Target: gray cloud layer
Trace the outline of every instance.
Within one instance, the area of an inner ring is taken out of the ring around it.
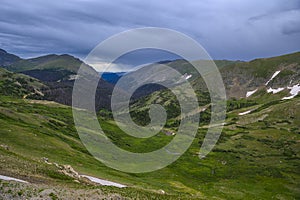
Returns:
[[[299,50],[300,38],[300,1],[296,0],[244,0],[189,0],[185,1],[177,0],[170,1],[152,0],[145,1],[131,0],[55,0],[48,1],[35,0],[2,0],[0,8],[0,47],[14,53],[27,57],[50,53],[69,53],[84,58],[90,50],[100,42],[113,34],[133,28],[149,26],[171,28],[189,35],[203,45],[211,56],[216,59],[237,59],[248,60],[257,57],[263,57],[282,54]],[[138,57],[143,60],[143,55]]]

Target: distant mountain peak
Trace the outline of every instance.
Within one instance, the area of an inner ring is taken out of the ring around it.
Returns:
[[[5,51],[5,50],[0,48],[0,53],[7,53],[7,51]]]
[[[21,60],[21,58],[13,54],[8,53],[8,52],[3,49],[0,49],[0,66],[7,66],[12,64],[20,60]]]

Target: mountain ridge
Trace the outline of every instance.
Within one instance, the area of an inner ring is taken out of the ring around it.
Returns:
[[[82,143],[75,127],[71,107],[48,101],[52,100],[69,104],[73,80],[64,79],[60,81],[42,81],[23,74],[11,72],[0,68],[0,167],[1,175],[9,176],[24,180],[29,183],[17,183],[0,180],[0,198],[8,199],[17,198],[28,199],[32,198],[55,199],[62,197],[68,199],[91,197],[86,195],[104,194],[103,198],[130,199],[268,199],[294,199],[300,196],[299,186],[300,134],[300,95],[284,100],[291,92],[288,88],[278,92],[268,92],[269,87],[276,89],[289,83],[289,78],[294,78],[290,85],[298,83],[298,58],[294,56],[288,61],[275,61],[271,59],[261,60],[245,64],[240,71],[236,69],[242,64],[232,64],[230,74],[222,72],[227,66],[220,68],[229,92],[234,85],[236,90],[243,89],[227,100],[227,113],[222,133],[215,147],[205,158],[199,159],[199,151],[210,124],[211,107],[209,95],[196,73],[191,76],[189,69],[182,69],[183,79],[190,81],[197,94],[200,107],[190,115],[200,112],[200,123],[195,137],[190,147],[177,161],[158,171],[139,174],[126,173],[109,168],[97,160],[90,154]],[[108,109],[101,108],[96,116],[106,137],[118,147],[127,151],[137,153],[146,153],[158,149],[167,144],[176,136],[181,119],[180,112],[180,106],[171,92],[163,88],[131,102],[129,110],[132,118],[137,124],[146,125],[149,121],[149,105],[153,103],[162,105],[168,114],[166,123],[162,130],[151,138],[135,138],[125,133],[117,126],[112,114]],[[81,178],[76,174],[83,174],[124,184],[128,187],[122,189],[97,185]],[[264,76],[256,83],[255,73],[260,73]],[[109,100],[109,96],[102,95],[107,93],[99,91],[98,96]],[[253,65],[255,69],[266,65],[266,70],[249,70]],[[37,100],[33,100],[39,93],[34,90],[38,90],[48,97],[38,96]],[[249,89],[258,90],[246,98]],[[83,128],[94,134],[87,125]],[[232,79],[235,74],[238,78],[235,83]],[[166,81],[162,75],[159,80]],[[66,169],[74,173],[67,173]]]
[[[297,52],[289,54],[267,58],[254,59],[248,62],[242,61],[216,60],[215,63],[218,67],[222,76],[225,85],[228,98],[241,98],[245,97],[249,94],[253,95],[257,90],[266,90],[273,91],[279,88],[290,88],[300,83],[300,52]],[[71,101],[70,97],[72,92],[73,83],[77,77],[76,72],[81,65],[85,66],[91,74],[99,74],[91,67],[85,64],[79,59],[67,54],[56,55],[55,53],[34,58],[27,59],[18,59],[9,65],[4,66],[4,68],[31,76],[38,79],[43,82],[49,87],[44,87],[45,98],[69,105],[71,105]],[[178,71],[183,74],[183,78],[188,79],[196,91],[208,91],[202,78],[194,68],[187,62],[183,60],[175,60],[173,61],[164,61],[149,65],[148,68],[162,63]],[[143,86],[134,93],[133,100],[138,99],[164,89],[165,88],[158,84],[168,80],[162,77],[163,73],[156,72],[161,77],[157,84]],[[124,75],[124,73],[109,73],[109,75],[114,77],[108,85],[104,80],[99,86],[103,86],[101,89],[107,97],[111,94],[115,83]],[[142,77],[148,75],[144,73],[139,74],[139,70],[125,73],[127,75],[133,76],[137,74]],[[280,72],[271,81],[270,79],[276,70]],[[110,109],[109,100],[105,104],[105,108]],[[97,108],[103,107],[102,103]],[[267,85],[264,84],[269,81]],[[7,55],[7,52],[3,50]],[[67,101],[63,99],[68,99]]]
[[[16,62],[21,60],[21,58],[20,57],[13,54],[8,53],[8,52],[3,49],[0,48],[0,66],[7,66],[12,64]]]
[[[35,58],[25,59],[20,59],[8,65],[1,67],[14,73],[19,73],[24,74],[39,80],[46,86],[39,89],[42,94],[43,92],[43,96],[37,98],[41,99],[53,101],[67,105],[72,105],[72,93],[73,85],[76,79],[80,78],[84,78],[91,79],[98,78],[98,73],[90,66],[86,64],[78,58],[67,54],[55,55],[57,54],[50,54]],[[97,88],[96,100],[97,98],[96,104],[97,102],[96,109],[104,108],[108,109],[110,108],[109,101],[110,100],[109,95],[111,94],[114,86],[107,82],[102,79],[101,78]],[[84,68],[84,72],[83,77],[77,76],[77,72],[80,67]],[[104,98],[100,98],[100,92]],[[1,60],[1,54],[0,57]]]

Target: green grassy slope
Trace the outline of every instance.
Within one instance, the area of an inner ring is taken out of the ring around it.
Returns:
[[[120,182],[135,188],[143,188],[150,191],[164,189],[168,194],[179,195],[193,195],[198,198],[245,199],[267,199],[272,198],[291,199],[299,197],[299,140],[300,114],[299,97],[289,101],[275,102],[269,105],[259,104],[230,111],[228,115],[227,122],[218,145],[214,149],[205,159],[201,160],[196,156],[206,130],[205,126],[200,127],[197,137],[188,151],[178,160],[166,168],[155,172],[140,174],[128,174],[109,169],[92,157],[86,150],[79,140],[73,124],[71,109],[61,105],[43,101],[22,100],[1,96],[0,113],[1,135],[0,142],[1,146],[8,146],[8,150],[0,147],[1,157],[0,168],[2,173],[23,178],[30,181],[42,180],[48,183],[57,182],[72,183],[72,179],[59,173],[55,167],[47,165],[42,161],[42,157],[48,157],[49,161],[61,164],[68,164],[81,173],[87,174]],[[125,149],[138,152],[148,152],[161,147],[172,138],[162,133],[149,139],[136,139],[123,134],[111,121],[100,119],[100,123],[111,140],[119,146]],[[257,110],[247,115],[239,116],[238,113],[252,108]]]
[[[71,107],[51,102],[25,99],[19,98],[31,92],[30,88],[39,87],[40,82],[28,79],[28,77],[1,70],[0,121],[0,174],[16,177],[35,183],[62,185],[71,188],[77,187],[86,190],[95,187],[84,183],[74,183],[73,178],[62,174],[57,167],[45,163],[42,158],[47,157],[49,161],[64,165],[71,165],[77,172],[122,183],[130,187],[121,189],[98,186],[102,189],[119,194],[126,197],[145,199],[269,199],[300,199],[300,173],[299,169],[300,161],[300,95],[290,100],[280,101],[282,97],[287,96],[289,91],[285,90],[276,94],[267,93],[265,87],[261,87],[257,92],[247,99],[228,99],[226,123],[219,141],[211,153],[201,160],[198,157],[199,149],[206,133],[210,115],[208,93],[199,89],[197,94],[201,107],[207,107],[207,111],[201,112],[201,121],[197,135],[188,151],[170,166],[151,173],[133,174],[125,173],[110,169],[92,157],[80,141],[73,122]],[[108,138],[121,148],[134,152],[149,152],[162,147],[172,140],[173,136],[168,136],[163,131],[148,139],[139,139],[131,137],[122,132],[115,124],[109,111],[102,110],[99,114],[99,121]],[[137,123],[142,124],[149,120],[147,107],[152,103],[160,103],[167,108],[169,120],[166,126],[166,130],[176,131],[178,124],[179,107],[174,95],[163,89],[132,103],[131,108],[131,115]],[[260,80],[262,84],[269,79],[273,72],[280,69],[293,71],[284,73],[278,78],[283,80],[298,74],[297,54],[284,56],[279,61],[275,58],[265,59],[249,62],[245,68],[245,74],[235,69],[237,77],[248,79],[255,75],[249,69],[256,66],[259,73],[262,65],[269,74],[264,77],[263,72]],[[26,84],[20,85],[15,83],[19,77],[25,79]],[[235,68],[238,64],[233,64],[222,68]],[[165,190],[165,195],[158,194],[160,190]],[[280,84],[280,80],[273,79],[276,83]],[[251,113],[241,115],[247,111]],[[245,87],[250,87],[248,82]],[[197,88],[201,84],[193,86]]]
[[[285,55],[268,58],[261,58],[253,60],[249,62],[234,63],[226,67],[229,71],[232,68],[237,69],[241,69],[241,67],[244,72],[245,70],[245,74],[248,72],[257,77],[269,78],[275,71],[279,69],[285,65],[287,65],[300,62],[300,52],[297,52]]]
[[[106,167],[90,155],[80,141],[73,125],[72,114],[70,108],[56,103],[44,101],[15,99],[10,97],[1,96],[0,101],[0,120],[1,128],[0,133],[1,137],[0,142],[0,170],[1,174],[21,178],[30,182],[39,184],[40,183],[52,185],[63,185],[68,191],[68,187],[74,188],[75,187],[88,190],[95,186],[86,186],[86,183],[78,184],[74,183],[72,178],[61,173],[57,167],[45,163],[42,158],[46,157],[50,162],[57,163],[61,165],[71,165],[78,172],[124,183],[130,185],[134,185],[138,183],[132,176],[112,170]],[[105,191],[117,192],[123,196],[128,196],[153,197],[158,198],[159,195],[157,191],[131,188],[122,189],[118,189],[101,188]],[[168,194],[164,198],[169,199]]]
[[[18,72],[26,71],[31,70],[44,70],[48,69],[65,70],[76,73],[82,63],[80,60],[72,56],[66,54],[60,55],[50,54],[52,55],[47,55],[35,58],[29,59],[24,59],[11,65],[7,67],[6,68],[11,71]]]
[[[21,60],[21,58],[15,55],[9,53],[2,49],[0,49],[0,66],[7,66],[12,64],[20,60]]]
[[[22,98],[28,96],[39,96],[43,95],[40,92],[41,88],[46,86],[36,79],[33,78],[26,75],[13,73],[6,70],[2,68],[0,68],[0,95],[7,95],[16,97],[20,97]]]

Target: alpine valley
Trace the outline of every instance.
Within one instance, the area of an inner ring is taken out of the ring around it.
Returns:
[[[182,73],[182,80],[187,80],[192,86],[197,95],[199,107],[194,113],[200,113],[201,117],[197,134],[188,150],[176,161],[167,167],[153,172],[136,174],[117,171],[106,166],[91,155],[80,140],[74,124],[72,112],[72,91],[75,80],[82,78],[98,78],[99,73],[79,59],[67,54],[59,55],[52,54],[30,59],[24,59],[0,49],[0,199],[250,199],[276,199],[287,200],[300,198],[300,52],[268,58],[260,58],[248,62],[244,61],[215,60],[224,82],[227,96],[227,110],[225,124],[220,138],[217,144],[205,158],[199,159],[198,154],[211,118],[211,101],[207,87],[201,75],[197,73],[189,63],[184,60],[167,61],[162,63]],[[174,94],[168,89],[159,85],[167,81],[168,77],[159,77],[158,84],[150,84],[139,88],[132,97],[129,110],[132,118],[137,124],[146,125],[150,122],[149,111],[151,104],[161,104],[167,111],[167,121],[162,131],[150,138],[135,138],[126,134],[116,125],[110,107],[110,98],[116,83],[125,73],[105,73],[99,82],[96,91],[96,106],[98,120],[107,137],[117,146],[131,152],[151,152],[164,146],[172,140],[180,123],[180,106]],[[85,77],[78,76],[77,71],[81,65],[85,70]],[[140,73],[138,70],[128,73]],[[147,66],[150,68],[158,63]]]

